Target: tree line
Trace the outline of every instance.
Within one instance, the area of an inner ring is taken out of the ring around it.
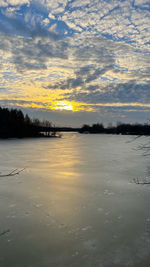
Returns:
[[[51,130],[52,126],[52,124],[48,121],[47,120],[41,121],[38,119],[31,119],[28,115],[24,115],[22,111],[21,110],[4,108],[0,107],[0,138],[14,138],[33,137],[51,136],[55,136],[55,132]]]
[[[81,133],[97,133],[110,134],[114,134],[131,135],[150,135],[150,125],[148,124],[142,124],[136,123],[134,124],[124,123],[119,122],[116,126],[112,126],[104,127],[104,125],[100,123],[95,124],[91,125],[92,126],[86,124],[82,126],[80,130],[78,131]]]
[[[50,122],[46,120],[41,121],[38,119],[31,119],[28,115],[24,115],[21,110],[4,108],[0,107],[0,138],[12,138],[35,137],[57,137],[56,132],[69,131],[75,131],[81,133],[89,133],[94,134],[98,133],[107,134],[142,135],[150,135],[150,124],[141,124],[137,123],[133,124],[119,122],[116,126],[109,125],[108,127],[104,127],[103,123],[98,123],[91,125],[84,124],[81,128],[61,127],[56,127]]]

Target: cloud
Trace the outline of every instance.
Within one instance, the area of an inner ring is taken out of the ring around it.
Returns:
[[[87,104],[94,110],[94,104],[96,109],[108,109],[107,104],[111,104],[120,103],[124,104],[131,103],[140,103],[144,105],[148,104],[149,95],[150,77],[149,71],[150,61],[149,2],[145,0],[125,1],[112,0],[108,1],[96,0],[91,1],[87,0],[80,1],[78,0],[69,1],[65,0],[26,0],[20,1],[10,0],[4,1],[0,0],[0,54],[1,64],[0,75],[2,88],[8,88],[12,85],[12,93],[17,96],[22,94],[22,101],[26,99],[29,94],[34,100],[31,107],[36,106],[36,101],[39,108],[42,105],[39,100],[39,95],[45,104],[45,98],[49,98],[72,101],[77,102],[89,111]],[[1,98],[5,100],[8,96],[3,93],[5,89],[1,91]]]
[[[104,74],[109,70],[113,68],[113,65],[110,65],[102,69],[97,69],[92,73],[89,75],[88,76],[85,81],[87,83],[91,82],[91,81],[95,80],[100,76]]]
[[[7,17],[11,17],[9,18],[14,17],[15,17],[16,13],[19,9],[19,7],[9,7],[7,8],[3,10],[2,9],[2,14],[3,14]]]
[[[82,87],[82,91],[83,89],[85,90],[90,87],[94,89],[95,88],[96,90],[97,86],[98,85],[89,85],[91,86],[87,87],[88,84],[97,79],[106,72],[111,69],[112,69],[112,65],[109,65],[104,68],[101,68],[96,65],[92,64],[88,64],[90,65],[85,65],[79,69],[78,69],[74,72],[74,76],[73,78],[69,78],[66,80],[62,80],[61,82],[54,84],[56,85],[48,84],[50,85],[43,87],[46,89],[63,89],[61,90],[68,89],[75,89],[79,87]]]
[[[66,59],[67,57],[67,45],[64,41],[60,41],[56,43],[55,42],[50,44],[49,39],[48,40],[43,42],[41,38],[37,41],[33,42],[33,40],[31,39],[21,39],[19,43],[12,47],[12,56],[13,62],[17,68],[18,71],[24,71],[24,69],[30,70],[33,69],[47,69],[46,65],[52,57],[53,58],[59,58]]]
[[[147,44],[149,36],[149,10],[145,8],[145,9],[142,8],[143,6],[148,8],[148,1],[144,1],[136,0],[133,5],[131,1],[127,0],[125,1],[73,1],[70,5],[70,9],[68,8],[62,16],[62,20],[70,27],[77,32],[82,29],[82,32],[90,32],[91,37],[97,34],[110,37],[114,40],[121,40],[126,43],[129,43],[135,46],[141,47],[141,45]],[[143,33],[142,24],[144,29]]]
[[[48,16],[50,19],[55,20],[55,16],[53,14],[49,13]]]
[[[47,68],[46,64],[48,64],[49,60],[53,58],[67,59],[67,43],[64,42],[66,41],[50,42],[49,38],[45,39],[39,38],[34,40],[31,38],[17,37],[13,38],[9,37],[6,38],[6,35],[1,34],[0,43],[0,50],[4,51],[6,54],[10,53],[9,60],[9,61],[15,65],[17,70],[20,72],[22,72],[26,70],[30,70],[34,69],[37,70],[41,69],[45,69]]]
[[[54,0],[56,1],[50,0],[34,0],[32,1],[34,5],[39,7],[40,8],[44,7],[43,8],[45,9],[54,16],[60,13],[63,13],[65,10],[66,6],[68,2],[68,0]]]
[[[0,7],[16,6],[20,6],[25,4],[29,5],[30,4],[30,0],[20,0],[22,1],[18,0],[0,0]]]
[[[5,55],[9,53],[9,61],[15,65],[18,72],[23,72],[26,70],[30,71],[33,70],[47,69],[47,64],[51,58],[58,58],[67,59],[67,42],[60,40],[59,34],[55,31],[51,29],[47,29],[45,23],[49,22],[45,19],[42,26],[43,21],[39,22],[39,20],[32,21],[32,25],[30,25],[30,16],[28,12],[28,16],[25,16],[25,20],[21,17],[14,17],[10,16],[8,17],[4,17],[4,13],[0,19],[0,50],[5,52]]]
[[[140,6],[149,7],[150,5],[149,1],[147,0],[135,0],[134,3],[135,6]]]
[[[136,81],[131,81],[127,83],[112,84],[108,86],[102,88],[102,90],[94,90],[93,92],[93,88],[88,87],[89,91],[84,92],[80,91],[73,94],[66,94],[65,96],[68,100],[82,102],[92,104],[100,104],[105,106],[106,103],[114,103],[114,107],[116,102],[117,103],[125,103],[121,105],[128,104],[134,102],[142,106],[147,105],[145,106],[150,105],[149,101],[150,97],[150,92],[149,87],[150,89],[150,83],[148,84],[137,84]]]
[[[1,26],[0,28],[0,32],[4,33],[8,35],[19,35],[19,36],[35,38],[40,37],[45,38],[49,38],[54,41],[59,40],[59,34],[53,31],[51,31],[41,26],[43,25],[38,23],[33,26],[27,25],[24,20],[20,19],[22,18],[8,17],[6,22],[4,23],[1,19],[0,22]]]
[[[50,22],[48,18],[47,18],[46,17],[43,21],[43,23],[46,27]]]

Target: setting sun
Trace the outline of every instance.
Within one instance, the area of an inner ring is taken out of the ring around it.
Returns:
[[[72,104],[71,104],[66,101],[60,101],[62,102],[57,102],[55,109],[56,110],[62,110],[73,111],[73,107]]]

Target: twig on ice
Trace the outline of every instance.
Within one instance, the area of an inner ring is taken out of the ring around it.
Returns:
[[[4,235],[5,235],[5,234],[10,232],[10,229],[8,229],[0,233],[0,237]]]
[[[7,174],[1,174],[0,177],[14,176],[17,175],[25,169],[24,167],[23,169],[19,170],[18,169],[14,169],[14,170]]]
[[[133,181],[133,182],[137,184],[146,185],[146,184],[149,185],[150,183],[150,181],[146,181],[145,179],[142,181],[141,182],[138,178],[134,178]]]

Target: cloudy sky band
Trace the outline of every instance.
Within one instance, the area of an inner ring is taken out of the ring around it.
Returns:
[[[0,99],[11,106],[11,100],[18,98],[32,103],[31,107],[39,108],[41,117],[48,116],[52,116],[51,112],[44,113],[44,106],[47,101],[50,110],[59,110],[63,113],[67,112],[80,111],[84,108],[85,112],[89,113],[101,106],[106,107],[123,107],[128,106],[137,108],[137,115],[134,109],[132,119],[133,121],[144,120],[149,116],[149,109],[147,113],[140,108],[149,108],[150,104],[150,7],[149,1],[143,0],[106,1],[98,0],[69,1],[57,0],[55,2],[51,0],[25,0],[21,1],[15,0],[0,0],[0,57],[1,61],[0,72]],[[126,121],[131,120],[131,115],[127,111],[124,115]],[[115,121],[116,112],[108,115],[107,122],[112,116]],[[119,112],[122,119],[122,112],[118,110],[116,120],[118,120]],[[26,111],[30,108],[29,102]],[[70,124],[72,124],[71,115],[70,117]],[[49,104],[53,101],[53,105]]]

